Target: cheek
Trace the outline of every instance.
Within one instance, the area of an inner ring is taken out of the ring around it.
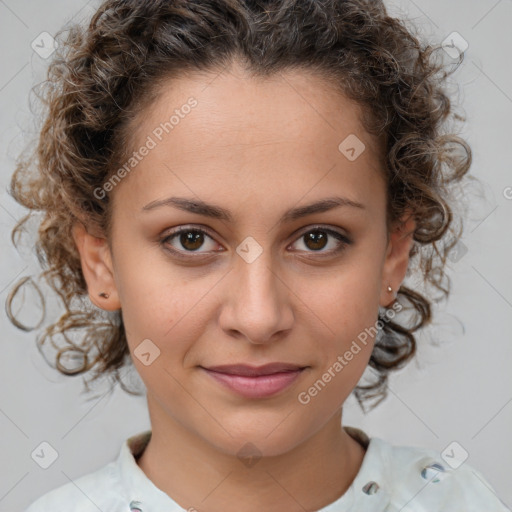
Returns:
[[[121,305],[124,323],[127,333],[130,348],[146,338],[153,340],[159,347],[165,334],[185,314],[188,304],[188,295],[184,296],[179,291],[183,290],[183,286],[173,273],[170,266],[166,267],[149,260],[147,252],[137,248],[133,248],[129,250],[124,250],[116,262],[116,285]]]
[[[132,355],[143,340],[148,339],[156,345],[160,352],[158,362],[169,368],[179,366],[196,341],[201,338],[208,323],[215,313],[215,306],[211,301],[207,291],[214,288],[218,280],[218,275],[200,276],[182,268],[165,263],[164,258],[155,258],[151,261],[134,251],[118,262],[119,292],[128,342]],[[140,367],[141,372],[145,372],[145,367]]]
[[[315,345],[315,356],[317,367],[300,391],[305,393],[302,404],[309,400],[318,414],[326,414],[347,398],[361,377],[367,365],[373,349],[376,323],[378,319],[379,289],[378,268],[372,263],[359,259],[358,263],[341,266],[327,276],[315,280],[309,279],[301,281],[305,286],[296,291],[305,304],[304,312],[311,330],[310,335],[312,339],[319,340]]]
[[[321,331],[322,339],[328,339],[335,340],[338,349],[355,337],[368,326],[377,322],[380,292],[380,286],[378,270],[374,265],[366,265],[362,263],[342,265],[317,278],[310,277],[298,280],[293,290],[300,298],[304,308],[304,315],[311,319],[311,325],[317,331]]]
[[[125,325],[133,324],[142,326],[146,324],[149,331],[155,332],[161,322],[166,323],[170,326],[173,322],[187,306],[187,297],[180,296],[180,291],[185,289],[185,285],[179,277],[172,265],[166,264],[159,248],[147,245],[139,239],[130,239],[128,235],[118,241],[116,252],[115,278],[121,304]]]

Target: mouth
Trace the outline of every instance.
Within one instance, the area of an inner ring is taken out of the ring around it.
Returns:
[[[295,382],[307,367],[285,363],[272,363],[257,367],[241,364],[206,367],[199,367],[217,382],[234,392],[247,398],[263,398],[275,395],[287,388],[294,382]]]

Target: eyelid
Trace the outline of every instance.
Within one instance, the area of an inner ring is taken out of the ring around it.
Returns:
[[[323,231],[332,237],[337,239],[338,244],[337,248],[326,251],[314,252],[316,251],[306,251],[302,257],[317,260],[324,258],[332,258],[337,256],[345,250],[349,246],[353,244],[351,237],[340,231],[340,228],[334,228],[326,225],[318,224],[307,226],[294,234],[294,240],[290,243],[293,244],[308,232],[319,231]],[[291,252],[299,253],[303,253],[304,251],[297,250]]]
[[[316,257],[329,256],[335,255],[348,245],[353,243],[350,237],[339,230],[341,228],[334,228],[326,225],[318,224],[313,224],[297,230],[292,236],[294,237],[288,246],[294,243],[305,234],[316,230],[320,231],[324,231],[338,240],[339,244],[338,248],[328,251],[318,252]],[[213,235],[209,228],[201,224],[194,224],[192,225],[182,225],[163,235],[160,242],[164,245],[167,240],[176,236],[184,232],[193,231],[205,234],[215,241],[215,235]],[[202,257],[208,257],[212,255],[208,253],[204,253],[178,250],[167,247],[167,250],[181,257],[189,259],[192,258],[198,259]],[[311,255],[315,255],[315,251],[311,251]],[[304,251],[291,251],[300,253]],[[224,251],[215,251],[219,253]]]
[[[217,243],[215,239],[215,235],[213,235],[209,228],[200,224],[195,224],[193,225],[181,225],[164,234],[160,240],[160,244],[164,245],[167,251],[171,252],[172,254],[184,259],[200,259],[201,257],[206,258],[212,255],[208,253],[196,253],[189,251],[178,250],[171,247],[168,247],[166,241],[184,232],[190,232],[194,231],[205,234]],[[224,251],[215,251],[219,253]]]
[[[328,225],[318,224],[314,224],[300,229],[292,235],[295,236],[294,240],[306,233],[312,231],[319,230],[325,231],[331,234],[336,234],[344,238],[342,239],[348,243],[353,243],[349,236],[342,231],[339,230],[342,228],[335,228]]]

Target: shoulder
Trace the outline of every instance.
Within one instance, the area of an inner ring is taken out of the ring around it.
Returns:
[[[499,498],[489,483],[480,472],[465,461],[467,454],[459,449],[460,445],[454,445],[454,449],[440,453],[432,449],[409,446],[397,446],[373,437],[372,442],[380,454],[383,484],[389,493],[390,511],[399,510],[403,512],[416,511],[414,512],[441,510],[446,512],[463,510],[469,512],[486,510],[498,512],[510,511]]]
[[[115,463],[112,462],[95,471],[78,478],[50,491],[39,498],[28,507],[24,512],[53,512],[63,510],[67,512],[97,512],[101,510],[112,512],[124,512],[125,508],[120,507],[120,503],[123,503],[120,485],[117,475]]]
[[[32,503],[24,512],[54,512],[58,511],[75,512],[98,512],[99,510],[111,512],[125,512],[127,505],[133,498],[132,494],[140,490],[141,482],[150,488],[150,493],[154,492],[156,488],[146,483],[149,482],[137,465],[135,458],[143,451],[151,436],[151,430],[133,435],[122,443],[117,459],[107,464],[95,471],[75,479],[45,494]]]

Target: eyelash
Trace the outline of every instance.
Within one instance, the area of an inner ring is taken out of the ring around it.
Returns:
[[[207,231],[203,229],[195,227],[187,227],[185,226],[178,229],[165,236],[160,242],[165,248],[168,251],[179,258],[191,260],[192,259],[199,259],[201,256],[194,256],[194,254],[202,254],[191,251],[182,251],[171,248],[166,243],[183,233],[188,233],[190,232],[203,234],[213,239],[213,236]],[[318,225],[308,229],[300,234],[295,241],[299,240],[308,233],[320,231],[332,236],[339,241],[339,246],[333,250],[321,252],[316,252],[320,258],[332,256],[336,255],[344,250],[348,246],[352,244],[352,241],[340,232]],[[315,253],[315,251],[306,251],[308,252]],[[293,251],[297,253],[302,251]]]

